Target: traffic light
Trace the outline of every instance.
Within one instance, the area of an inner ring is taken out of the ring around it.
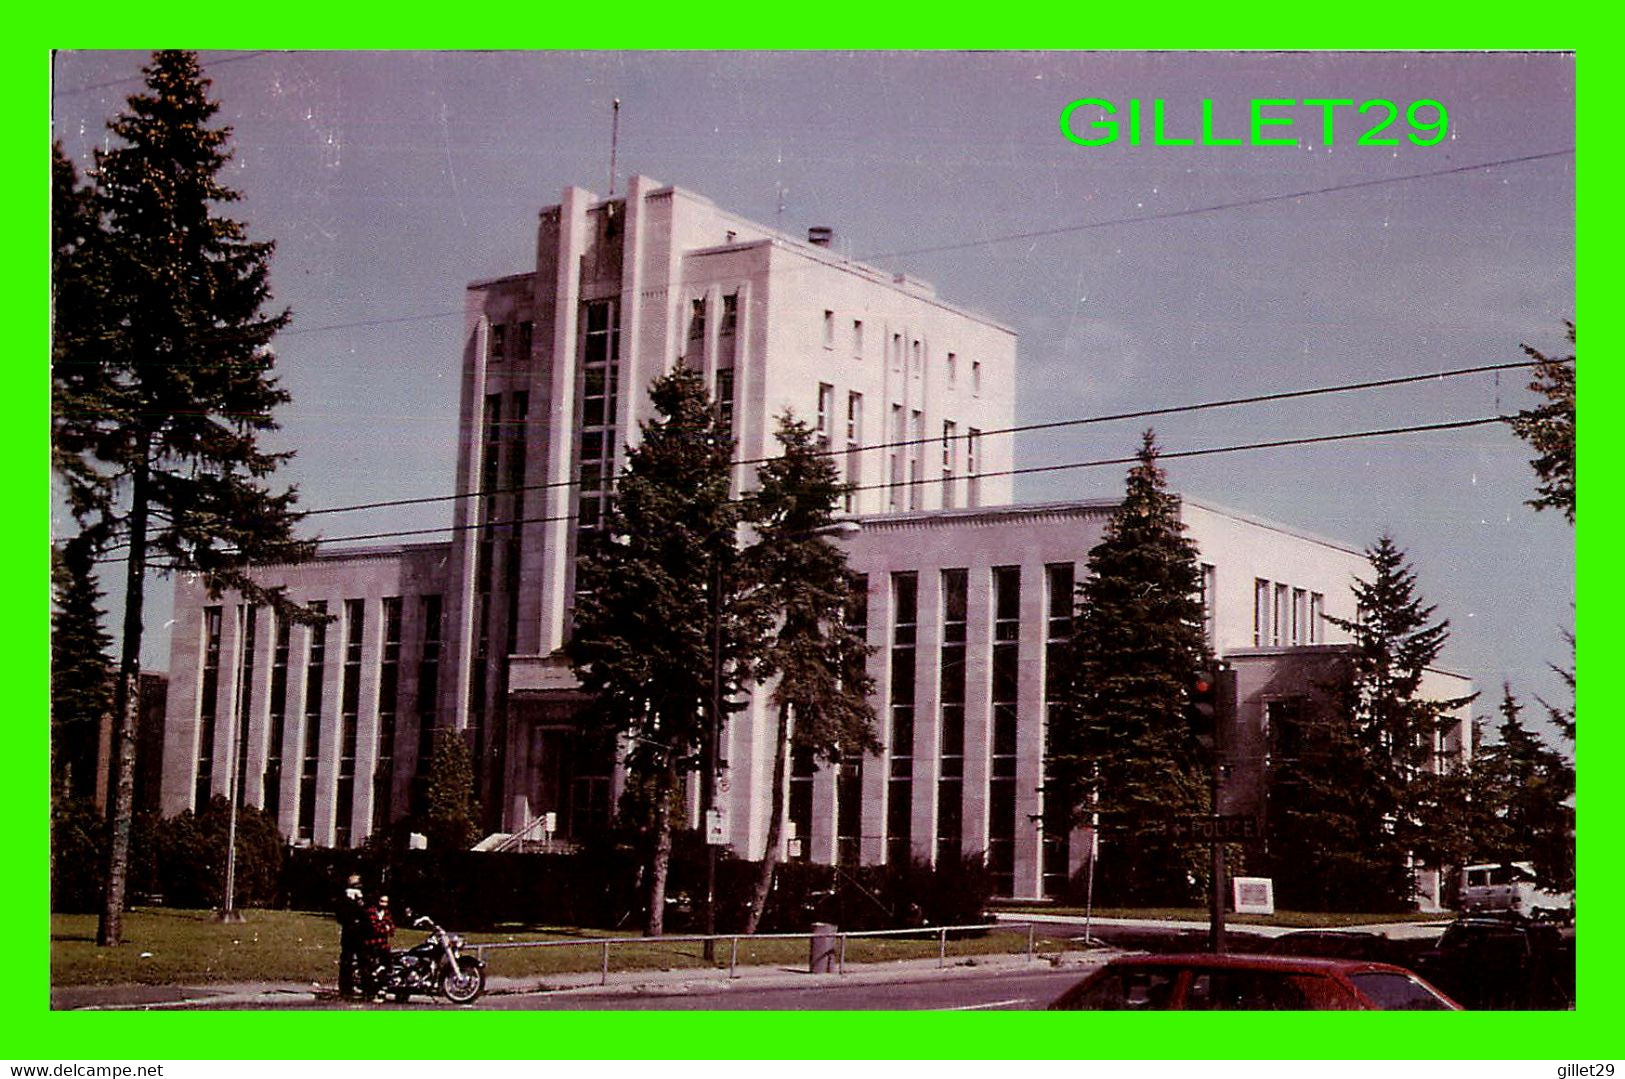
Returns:
[[[1202,666],[1194,672],[1189,685],[1186,710],[1187,720],[1194,735],[1201,746],[1207,750],[1212,750],[1216,743],[1217,728],[1218,672],[1212,666]]]

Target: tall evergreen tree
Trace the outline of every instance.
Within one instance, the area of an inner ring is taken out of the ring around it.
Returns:
[[[311,545],[293,540],[295,492],[270,488],[271,473],[291,454],[266,452],[260,437],[278,428],[271,411],[289,400],[272,375],[271,339],[290,319],[286,311],[268,315],[270,243],[248,241],[243,223],[217,214],[216,207],[241,197],[219,178],[229,159],[230,128],[210,126],[218,107],[193,53],[157,52],[144,70],[145,87],[108,126],[118,144],[95,155],[93,212],[77,211],[72,187],[59,179],[57,213],[98,226],[76,244],[54,236],[58,335],[53,347],[53,457],[72,508],[91,544],[125,550],[124,605],[109,810],[110,834],[106,895],[97,937],[103,946],[120,943],[133,803],[134,758],[145,577],[149,569],[198,571],[214,594],[229,589],[303,615],[248,578],[252,563],[302,559]]]
[[[112,716],[112,665],[109,653],[111,638],[102,627],[101,591],[94,575],[93,550],[81,536],[53,548],[53,583],[55,606],[52,616],[51,647],[51,751],[54,794],[85,799],[94,795],[100,733],[103,722]]]
[[[1564,755],[1550,747],[1522,721],[1523,706],[1505,685],[1499,711],[1498,742],[1485,748],[1481,768],[1489,780],[1489,798],[1498,824],[1478,853],[1483,861],[1529,861],[1534,867],[1540,886],[1563,892],[1574,888],[1574,813],[1569,801],[1574,793],[1574,770]]]
[[[1125,497],[1088,560],[1088,574],[1080,585],[1071,649],[1068,705],[1051,723],[1051,773],[1073,803],[1074,819],[1083,823],[1097,809],[1101,816],[1100,868],[1095,879],[1102,895],[1129,902],[1185,901],[1196,897],[1195,884],[1205,871],[1203,849],[1174,842],[1170,834],[1176,818],[1208,810],[1207,762],[1187,722],[1188,695],[1198,670],[1210,661],[1202,629],[1199,567],[1195,545],[1185,534],[1176,497],[1167,491],[1153,431],[1147,431],[1127,480]]]
[[[576,624],[567,651],[583,687],[595,697],[587,721],[624,738],[630,787],[640,790],[649,817],[640,823],[650,840],[646,933],[660,936],[674,823],[673,804],[685,776],[716,755],[707,752],[749,673],[760,631],[744,595],[736,536],[741,511],[729,494],[733,444],[699,374],[682,364],[654,381],[649,394],[657,416],[641,425],[641,443],[630,450],[603,528],[578,559]],[[722,714],[710,714],[713,700]]]
[[[1418,594],[1415,574],[1392,537],[1385,534],[1365,553],[1374,573],[1369,581],[1356,579],[1354,586],[1358,615],[1353,621],[1327,616],[1328,621],[1351,634],[1350,675],[1343,688],[1344,710],[1359,760],[1361,820],[1359,830],[1360,849],[1386,867],[1393,880],[1391,902],[1398,903],[1410,899],[1409,875],[1401,873],[1415,850],[1425,841],[1420,813],[1427,773],[1437,768],[1436,747],[1439,735],[1455,721],[1451,714],[1472,701],[1474,696],[1433,700],[1421,695],[1423,676],[1449,639],[1449,620],[1433,621],[1435,607],[1426,605]]]
[[[747,571],[757,590],[756,600],[777,623],[755,674],[762,680],[777,679],[770,697],[778,712],[766,851],[760,867],[745,931],[755,933],[771,888],[784,819],[788,759],[792,748],[826,762],[879,749],[874,712],[867,697],[873,685],[865,670],[869,647],[845,623],[853,583],[844,551],[827,537],[839,501],[846,490],[829,456],[819,450],[807,425],[788,414],[781,416],[776,436],[784,452],[758,468],[759,486],[749,499],[748,514],[759,538],[746,552]]]
[[[1535,408],[1522,410],[1511,422],[1512,429],[1536,452],[1531,464],[1538,478],[1537,497],[1528,503],[1538,510],[1549,508],[1560,510],[1572,525],[1576,518],[1575,456],[1576,404],[1576,380],[1575,323],[1566,322],[1567,338],[1572,350],[1568,356],[1551,357],[1526,344],[1521,349],[1536,363],[1529,388],[1545,398],[1545,402]]]

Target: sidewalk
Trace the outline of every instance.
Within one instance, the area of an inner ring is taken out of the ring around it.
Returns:
[[[901,983],[997,970],[1010,972],[1075,967],[1080,976],[1117,952],[1108,948],[1078,952],[1005,955],[948,956],[945,963],[935,958],[846,965],[845,974],[811,974],[807,969],[784,966],[737,967],[731,980],[726,969],[687,969],[611,972],[606,983],[599,971],[552,974],[543,979],[489,975],[486,994],[553,993],[586,996],[653,996],[763,988],[803,987],[813,985]],[[136,1010],[219,1007],[292,1009],[334,1005],[335,988],[291,983],[242,983],[201,986],[95,986],[52,988],[51,1007],[55,1010]],[[378,1005],[357,1002],[345,1005],[359,1010],[394,1007],[393,1003]],[[420,1003],[432,998],[413,996]]]
[[[1395,940],[1436,938],[1455,917],[1451,912],[1442,912],[1437,920],[1388,922],[1330,927],[1323,927],[1320,931],[1377,933]],[[1206,933],[1209,925],[1204,921],[1093,917],[1090,924],[1095,928],[1122,928],[1188,931]],[[1060,915],[1037,913],[998,912],[993,915],[995,922],[1020,924],[1061,924],[1081,926],[1084,920],[1081,915]],[[1305,931],[1305,927],[1284,927],[1226,921],[1226,934],[1248,934],[1268,938]]]

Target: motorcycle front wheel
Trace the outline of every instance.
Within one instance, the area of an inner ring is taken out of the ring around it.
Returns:
[[[458,962],[458,969],[454,972],[449,971],[443,975],[440,986],[441,993],[449,1001],[460,1004],[471,1003],[483,993],[485,986],[485,971],[478,961],[470,957],[461,957]]]

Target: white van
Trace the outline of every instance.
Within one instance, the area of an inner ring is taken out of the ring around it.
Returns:
[[[1462,908],[1465,913],[1494,912],[1511,912],[1530,917],[1568,914],[1573,908],[1573,894],[1549,892],[1538,887],[1533,866],[1525,861],[1466,866],[1463,871]]]

